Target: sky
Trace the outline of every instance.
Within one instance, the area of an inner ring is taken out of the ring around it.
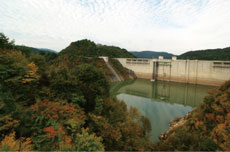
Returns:
[[[88,39],[100,44],[119,46],[130,51],[141,51],[145,50],[160,51],[165,51],[178,55],[187,51],[202,49],[219,48],[230,47],[230,0],[0,0],[0,31],[10,38],[15,40],[17,44],[40,48],[47,48],[59,51],[67,47],[71,42],[83,39]]]

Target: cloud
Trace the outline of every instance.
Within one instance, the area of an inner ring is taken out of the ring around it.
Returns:
[[[35,47],[49,48],[57,50],[63,49],[71,42],[86,38],[93,40],[97,43],[120,46],[129,50],[144,50],[167,51],[172,53],[179,54],[190,50],[223,47],[229,46],[230,36],[230,1],[222,0],[155,0],[47,0],[43,1],[39,0],[8,0],[0,2],[0,32],[4,32],[8,36],[15,39],[18,44],[23,44]]]

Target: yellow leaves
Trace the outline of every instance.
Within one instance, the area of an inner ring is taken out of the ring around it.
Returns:
[[[230,113],[228,113],[225,117],[226,120],[230,120]]]
[[[27,66],[29,70],[27,71],[26,76],[25,74],[23,80],[22,78],[22,83],[26,83],[30,82],[34,80],[37,80],[39,78],[37,74],[38,67],[32,62],[27,65]]]
[[[220,124],[219,124],[216,126],[211,134],[212,135],[214,139],[222,149],[223,150],[230,150],[230,133],[228,129],[230,127],[226,126],[226,123],[222,123]]]
[[[0,117],[0,122],[1,126],[0,127],[0,131],[10,130],[11,129],[16,127],[17,125],[18,127],[19,121],[17,120],[13,120],[11,116],[10,115],[7,115]]]
[[[28,63],[28,68],[32,69],[27,73],[32,76],[33,76],[37,73],[36,72],[38,69],[34,63],[32,61],[29,65]]]
[[[195,123],[195,128],[198,129],[200,123],[201,122],[197,121]]]
[[[22,138],[23,143],[22,141],[21,146],[20,152],[21,151],[31,151],[32,150],[32,146],[31,142],[32,142],[31,138],[25,138],[27,139]]]
[[[5,138],[1,141],[0,146],[0,151],[26,151],[30,151],[32,150],[31,139],[29,138],[20,138],[22,139],[15,140],[15,132],[13,132],[7,136],[5,136]]]
[[[214,110],[220,113],[224,114],[224,108],[222,106],[215,104],[213,104],[212,107]]]
[[[8,136],[4,136],[6,137],[1,141],[0,146],[0,150],[16,151],[20,150],[19,149],[19,142],[18,144],[15,140],[15,132],[14,132],[12,133]]]
[[[129,114],[132,119],[138,119],[139,115],[138,110],[134,107],[130,107]]]
[[[102,139],[101,137],[97,137],[94,133],[92,134],[88,134],[89,130],[88,128],[86,129],[82,128],[81,132],[83,133],[78,133],[76,136],[75,143],[74,147],[75,146],[77,151],[104,151],[104,147],[102,143],[101,144]]]
[[[216,121],[219,123],[224,122],[224,117],[220,115],[217,115],[216,117]]]
[[[221,124],[220,124],[216,127],[219,129],[224,129],[225,128],[225,124],[223,123]]]

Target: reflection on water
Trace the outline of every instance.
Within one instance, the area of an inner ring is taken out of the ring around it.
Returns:
[[[126,103],[128,107],[132,106],[137,108],[140,114],[148,117],[152,125],[151,138],[152,141],[157,141],[160,134],[166,131],[169,127],[168,123],[177,117],[181,117],[190,111],[201,103],[208,90],[214,87],[200,85],[186,84],[182,83],[168,82],[162,81],[152,82],[149,80],[140,79],[136,79],[136,80],[113,83],[111,87],[111,92],[118,97],[117,98],[122,100]]]

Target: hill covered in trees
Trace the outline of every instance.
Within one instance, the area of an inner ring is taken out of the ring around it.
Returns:
[[[51,50],[47,49],[40,49],[26,46],[22,45],[15,45],[14,42],[15,44],[14,40],[12,40],[10,41],[8,37],[7,37],[2,33],[0,33],[0,46],[3,50],[4,49],[19,50],[21,52],[27,57],[31,56],[32,55],[40,55],[45,56],[43,57],[47,60],[45,61],[49,61],[57,57],[57,53]]]
[[[230,80],[218,88],[212,91],[210,91],[210,95],[204,98],[203,103],[196,109],[192,111],[189,115],[177,120],[179,122],[183,119],[183,124],[177,123],[176,127],[166,134],[166,139],[163,141],[158,143],[155,150],[166,151],[173,151],[171,150],[178,151],[229,151],[230,149],[230,100]]]
[[[56,53],[57,53],[57,51],[45,48],[37,48],[40,50],[49,52]]]
[[[139,115],[137,109],[132,108],[128,111],[125,103],[112,97],[109,92],[109,84],[107,80],[102,66],[97,58],[86,58],[72,54],[69,52],[61,53],[53,59],[47,61],[44,56],[37,54],[31,54],[27,56],[23,51],[15,49],[14,43],[4,37],[0,37],[0,136],[0,151],[33,151],[31,150],[41,151],[61,150],[66,151],[102,151],[107,150],[111,151],[118,150],[132,151],[153,150],[153,144],[149,140],[149,133],[152,128],[148,119]]]
[[[173,55],[174,56],[176,56],[167,52],[163,52],[149,51],[143,51],[139,52],[135,51],[131,51],[129,52],[135,56],[135,57],[140,58],[149,58],[147,59],[158,58],[160,56],[162,56],[167,59],[171,59]]]
[[[32,55],[40,55],[45,57],[46,61],[51,61],[51,60],[56,58],[57,56],[57,52],[56,52],[52,50],[46,49],[40,49],[26,46],[22,45],[15,45],[14,48],[15,50],[19,50],[28,57]]]
[[[85,39],[86,40],[75,41],[77,42],[72,42],[68,47],[64,49],[59,53],[58,58],[54,61],[58,64],[67,64],[72,67],[73,66],[80,63],[85,62],[89,63],[104,71],[107,80],[109,81],[113,81],[112,78],[114,77],[112,72],[111,71],[106,65],[103,60],[98,58],[100,56],[106,56],[110,57],[109,62],[115,71],[126,80],[131,79],[133,79],[135,74],[131,73],[128,69],[124,68],[119,62],[111,58],[128,58],[135,57],[127,51],[127,50],[112,46],[101,45],[97,45],[93,42]]]
[[[179,56],[178,55],[178,59],[184,59],[197,60],[195,59],[200,60],[230,60],[230,47],[226,47],[228,48],[218,49],[210,49],[204,50],[190,51],[183,54]]]
[[[119,48],[120,47],[102,45],[97,45],[92,41],[85,39],[86,40],[82,40],[74,42],[73,42],[66,48],[62,50],[60,54],[74,54],[78,56],[90,57],[107,56],[111,58],[130,58],[135,57],[127,51],[127,50]]]
[[[79,40],[81,41],[72,42],[68,47],[64,49],[59,53],[57,59],[53,61],[58,65],[65,65],[71,67],[72,67],[79,64],[80,63],[88,63],[95,66],[95,67],[104,71],[106,78],[108,81],[112,81],[113,74],[110,69],[106,66],[105,61],[97,57],[102,56],[106,56],[110,57],[109,62],[116,72],[124,78],[125,80],[132,79],[132,77],[129,73],[127,69],[122,66],[119,62],[112,58],[132,57],[132,55],[125,50],[117,47],[101,45],[97,45],[93,42],[88,40]]]

